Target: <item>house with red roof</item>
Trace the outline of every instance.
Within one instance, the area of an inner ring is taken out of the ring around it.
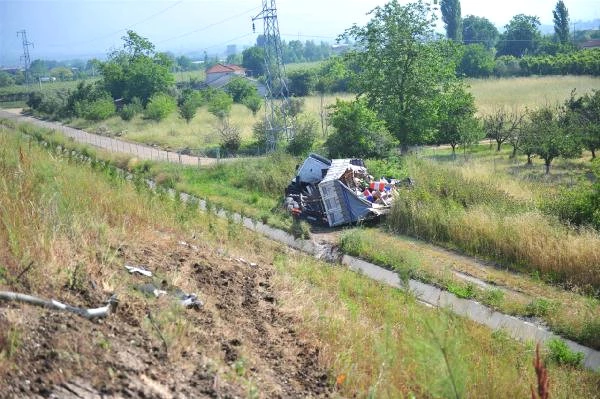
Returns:
[[[215,88],[219,88],[225,85],[232,79],[236,77],[246,77],[246,69],[237,65],[229,64],[220,64],[220,63],[210,67],[206,70],[206,74],[205,83],[210,86]]]

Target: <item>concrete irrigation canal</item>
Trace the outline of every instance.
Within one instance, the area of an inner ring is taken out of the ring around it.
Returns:
[[[332,244],[295,238],[286,232],[269,226],[261,222],[222,210],[215,212],[220,217],[227,217],[238,223],[273,240],[322,260],[341,263],[352,270],[377,281],[402,290],[408,290],[420,301],[429,306],[446,308],[457,314],[495,330],[503,330],[511,337],[522,341],[545,342],[558,336],[540,325],[495,311],[474,300],[460,298],[451,293],[416,280],[402,281],[397,273],[357,258],[340,253]],[[53,129],[60,130],[77,141],[97,146],[109,151],[120,152],[119,148],[126,148],[131,144],[115,139],[109,139],[117,142],[107,146],[103,144],[107,138],[102,138],[95,141],[98,136],[59,125],[9,113],[0,110],[0,117],[26,122]],[[584,354],[584,366],[593,370],[600,370],[600,352],[570,340],[563,339],[572,350]],[[181,201],[188,201],[196,198],[181,192]],[[200,209],[206,210],[206,203],[202,200],[198,200]],[[77,134],[68,134],[64,129],[82,132]],[[195,157],[188,163],[196,164],[199,160]],[[174,161],[179,163],[175,153],[171,153]],[[155,186],[150,181],[149,186]],[[173,190],[170,195],[176,195]],[[161,160],[166,160],[167,155]]]

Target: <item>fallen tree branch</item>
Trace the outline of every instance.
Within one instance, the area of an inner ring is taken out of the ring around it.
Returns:
[[[16,301],[52,309],[68,311],[89,319],[100,318],[107,317],[110,313],[115,311],[118,303],[116,295],[112,295],[107,302],[106,306],[98,308],[94,308],[88,309],[71,306],[52,299],[48,301],[34,296],[6,291],[0,291],[0,300],[12,301]]]

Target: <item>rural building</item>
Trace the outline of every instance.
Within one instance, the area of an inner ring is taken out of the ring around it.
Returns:
[[[589,40],[581,44],[581,46],[583,49],[587,49],[600,48],[600,39],[591,39],[593,40]]]
[[[227,64],[220,64],[220,63],[211,67],[206,70],[206,76],[205,83],[212,87],[214,84],[220,87],[228,83],[232,78],[237,77],[246,77],[246,69],[237,65]]]
[[[253,84],[257,88],[259,95],[264,96],[266,95],[266,90],[265,86],[255,79],[248,78],[246,75],[246,69],[237,65],[227,64],[221,64],[219,63],[207,69],[206,72],[205,85],[212,88],[219,89],[223,88],[226,85],[234,78],[242,78],[247,80]]]

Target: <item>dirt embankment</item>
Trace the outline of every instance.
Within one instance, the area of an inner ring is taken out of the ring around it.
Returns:
[[[70,398],[123,397],[140,398],[253,397],[325,397],[330,395],[330,375],[319,364],[319,348],[311,338],[303,335],[296,315],[283,313],[277,306],[277,296],[271,284],[272,267],[267,259],[254,259],[255,264],[229,256],[222,251],[197,244],[184,244],[176,236],[163,237],[147,245],[122,246],[117,253],[124,263],[144,265],[160,274],[171,276],[164,288],[171,284],[194,289],[205,304],[199,310],[185,309],[168,297],[153,298],[132,290],[120,296],[121,301],[116,313],[101,321],[89,321],[75,315],[21,304],[0,303],[0,331],[10,332],[1,335],[0,348],[5,348],[5,361],[0,363],[0,397],[47,397]],[[81,285],[78,292],[67,297],[80,299],[83,306],[96,307],[107,295],[91,277]],[[127,285],[148,283],[148,278],[129,275],[124,269],[118,271]],[[172,309],[173,319],[164,320],[165,310]]]

